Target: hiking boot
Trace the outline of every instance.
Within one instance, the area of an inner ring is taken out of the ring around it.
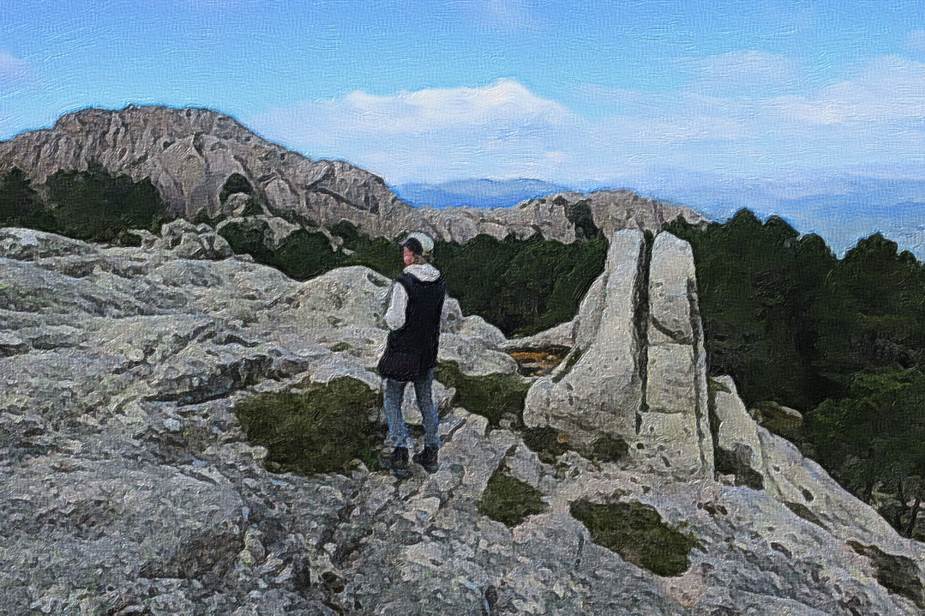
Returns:
[[[413,455],[412,461],[424,467],[428,472],[432,472],[436,470],[438,465],[438,448],[428,445],[420,452]]]
[[[395,447],[392,451],[389,461],[390,468],[394,470],[403,470],[408,468],[408,449],[405,447]]]

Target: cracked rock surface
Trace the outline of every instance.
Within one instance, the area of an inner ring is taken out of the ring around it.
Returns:
[[[445,400],[439,468],[431,475],[415,464],[405,481],[357,462],[349,471],[305,476],[266,470],[267,449],[248,443],[233,411],[234,403],[257,392],[283,391],[307,378],[318,383],[349,375],[378,390],[374,365],[386,333],[380,321],[388,281],[364,267],[341,268],[300,284],[265,265],[157,244],[147,248],[104,248],[23,229],[0,229],[0,535],[0,614],[358,614],[393,615],[636,614],[921,614],[923,546],[902,538],[789,444],[758,426],[752,433],[739,412],[727,437],[761,449],[747,462],[764,477],[765,490],[700,476],[683,480],[633,458],[595,463],[571,449],[544,463],[516,429],[491,428],[486,418]],[[683,574],[662,577],[594,541],[588,528],[570,514],[570,504],[578,501],[640,503],[655,510],[662,521],[697,538]],[[443,358],[512,374],[496,334],[477,317],[445,319]],[[542,510],[510,528],[478,510],[492,475],[505,472],[541,494]],[[587,297],[602,312],[606,301]]]

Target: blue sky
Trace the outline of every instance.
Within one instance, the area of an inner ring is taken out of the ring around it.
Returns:
[[[343,158],[379,174],[392,183],[474,177],[535,177],[559,182],[640,180],[670,171],[769,180],[845,174],[925,178],[925,5],[920,1],[786,2],[552,2],[465,0],[449,2],[192,0],[57,2],[0,0],[0,139],[51,125],[60,114],[89,106],[119,108],[129,103],[206,106],[233,115],[262,135],[314,158]]]

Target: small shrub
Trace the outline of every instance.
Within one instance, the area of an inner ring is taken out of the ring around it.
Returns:
[[[540,460],[548,464],[554,464],[558,457],[570,449],[567,441],[559,431],[549,426],[541,426],[543,427],[528,428],[522,429],[521,436],[528,448],[537,453]]]
[[[582,500],[570,504],[571,515],[588,528],[594,542],[616,552],[625,560],[661,576],[675,576],[681,574],[689,568],[688,556],[691,548],[701,546],[693,536],[683,533],[663,523],[660,515],[653,507],[637,502],[598,504]]]
[[[223,204],[231,194],[240,193],[251,195],[253,194],[253,188],[248,180],[240,174],[236,173],[232,173],[224,183],[219,196],[219,201]]]
[[[341,377],[326,384],[310,383],[303,390],[260,394],[244,400],[236,405],[234,411],[249,440],[268,449],[267,468],[274,471],[307,474],[344,471],[346,464],[357,457],[371,469],[378,468],[378,452],[385,433],[378,423],[368,419],[369,411],[378,405],[379,395],[362,382],[348,377]]]
[[[607,435],[603,435],[597,439],[592,443],[591,452],[592,459],[603,461],[615,462],[623,459],[627,456],[629,449],[628,444],[622,439]]]
[[[455,362],[439,362],[436,374],[439,381],[447,386],[456,388],[453,404],[461,406],[472,412],[486,417],[493,428],[499,426],[500,420],[505,413],[512,413],[516,415],[518,424],[522,424],[522,418],[525,397],[530,384],[517,375],[506,375],[494,374],[486,376],[471,376],[463,374]]]
[[[530,515],[541,513],[547,508],[542,499],[542,493],[526,483],[517,479],[503,471],[499,468],[491,477],[483,494],[478,504],[478,509],[480,513],[504,524],[509,527],[517,526]]]

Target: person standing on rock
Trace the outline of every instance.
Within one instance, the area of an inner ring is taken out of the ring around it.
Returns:
[[[411,233],[401,244],[404,267],[402,274],[394,281],[385,320],[389,331],[385,350],[377,366],[379,373],[384,379],[384,409],[388,425],[389,441],[394,446],[388,463],[393,471],[400,472],[408,468],[408,444],[410,437],[402,413],[402,403],[407,382],[413,383],[425,433],[423,450],[411,458],[430,472],[436,470],[440,442],[438,430],[440,420],[431,394],[438,351],[442,310],[446,294],[446,284],[443,274],[430,263],[434,242],[424,233]]]

